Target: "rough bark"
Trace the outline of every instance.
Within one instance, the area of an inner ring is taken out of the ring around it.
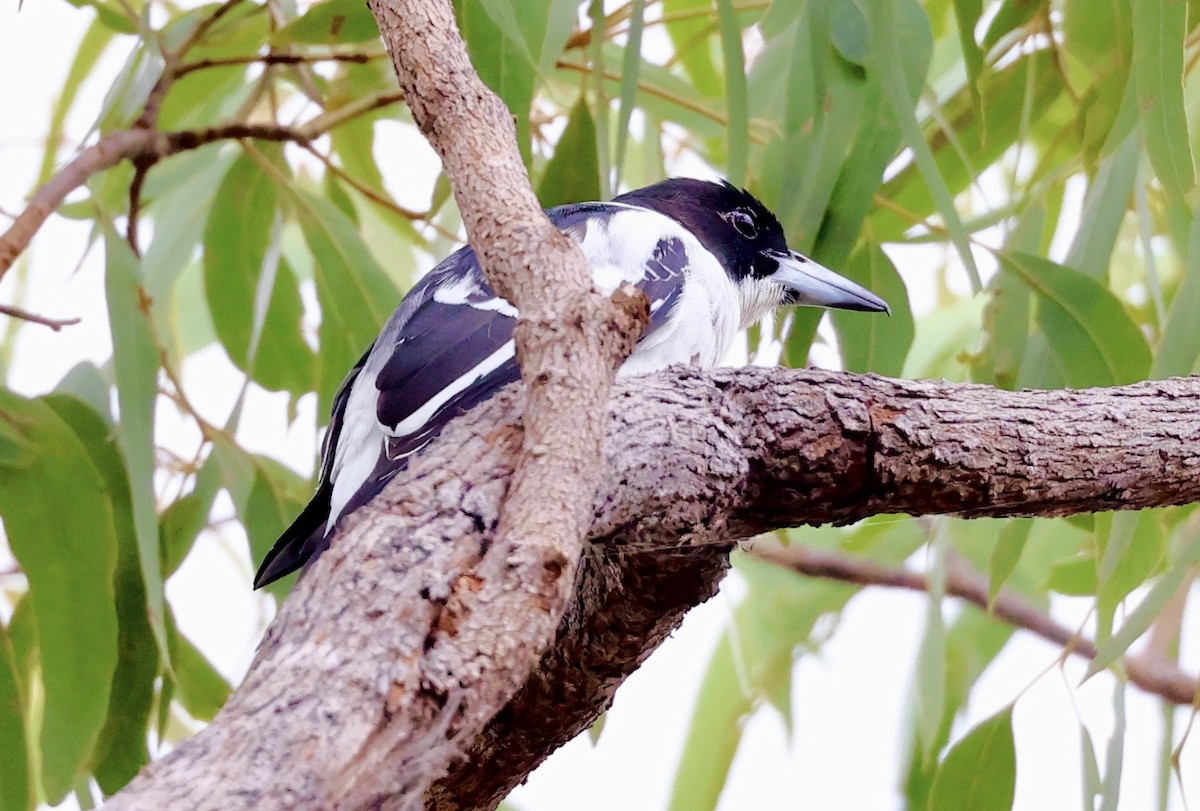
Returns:
[[[455,748],[425,745],[430,738],[472,739],[522,684],[552,640],[576,578],[589,518],[590,496],[597,482],[606,404],[614,370],[627,357],[649,314],[645,297],[631,287],[610,300],[593,289],[591,270],[577,244],[550,224],[532,190],[518,148],[511,112],[475,73],[458,30],[450,0],[372,0],[368,4],[376,18],[413,118],[443,161],[471,243],[493,289],[518,307],[521,317],[514,336],[522,373],[525,418],[521,455],[507,487],[494,538],[483,548],[463,544],[454,552],[434,541],[429,554],[450,554],[453,569],[423,563],[422,587],[436,596],[428,613],[416,621],[420,646],[406,650],[422,666],[393,683],[387,709],[392,721],[378,732],[388,743],[369,752],[375,756],[351,759],[330,795],[340,805],[369,805],[397,792],[394,781],[372,779],[381,771],[375,757],[416,757],[422,766],[405,779],[406,796],[417,797],[429,775],[443,773]],[[436,583],[448,570],[457,574]]]
[[[427,682],[428,639],[453,632],[462,619],[445,601],[453,587],[486,585],[477,564],[493,543],[500,509],[521,444],[520,397],[510,390],[456,423],[343,531],[281,609],[244,684],[209,727],[141,775],[111,803],[114,808],[400,807],[422,790],[428,808],[491,808],[543,758],[587,725],[609,704],[616,689],[693,606],[713,593],[733,542],[782,526],[851,521],[878,513],[1053,516],[1076,512],[1184,504],[1200,498],[1200,378],[1175,379],[1104,390],[1012,393],[986,387],[819,372],[749,369],[705,373],[679,368],[619,384],[612,400],[602,479],[594,500],[590,550],[554,643],[519,692],[480,734],[467,739],[432,703],[425,709],[443,723],[426,728],[419,741],[396,736],[394,720],[412,709],[402,704],[424,689],[464,714],[469,691]],[[453,754],[462,758],[446,775],[444,763]],[[486,664],[494,650],[483,647],[477,657]]]

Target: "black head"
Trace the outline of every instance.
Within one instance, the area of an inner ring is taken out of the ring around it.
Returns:
[[[728,182],[713,182],[690,178],[673,178],[619,196],[614,200],[655,210],[681,223],[698,238],[702,245],[718,258],[732,277],[739,280],[749,277],[765,277],[774,272],[778,264],[770,255],[787,253],[788,249],[782,227],[774,214],[748,192],[737,188]]]
[[[721,264],[742,293],[744,322],[756,320],[766,310],[783,304],[802,305],[889,313],[887,303],[862,287],[788,248],[782,227],[775,215],[749,193],[726,182],[719,183],[689,178],[674,178],[619,196],[615,201],[654,210],[673,219],[686,227]]]

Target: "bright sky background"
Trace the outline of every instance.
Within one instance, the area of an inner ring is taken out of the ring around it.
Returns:
[[[919,641],[926,605],[922,595],[873,590],[852,601],[834,638],[818,657],[806,656],[794,671],[794,738],[789,742],[782,721],[768,709],[751,718],[720,808],[727,810],[750,808],[888,809],[897,807],[898,760],[914,652]],[[715,599],[693,611],[680,631],[622,688],[596,747],[583,736],[557,753],[511,799],[521,809],[657,809],[665,806],[701,674],[740,589],[736,579]],[[1016,707],[1019,809],[1073,809],[1081,806],[1078,711],[1101,750],[1111,730],[1111,678],[1103,674],[1079,687],[1083,666],[1075,659],[1062,671],[1052,668],[1058,649],[1020,633],[976,689],[970,722],[989,716],[1024,691]],[[91,14],[55,0],[27,0],[21,13],[11,0],[0,9],[0,210],[18,212],[36,172],[52,99],[66,74],[73,48]],[[110,354],[99,251],[81,261],[87,227],[54,216],[34,242],[24,306],[48,317],[82,317],[84,322],[57,333],[35,325],[22,328],[10,379],[16,389],[32,396],[49,390],[72,365],[85,358],[102,363]],[[248,591],[252,565],[239,529],[227,526],[220,539],[206,538],[168,588],[182,628],[228,677],[238,679],[248,665],[263,620],[274,612],[269,600]],[[303,470],[312,460],[313,397],[302,401],[299,421],[288,431],[284,396],[254,393],[240,435],[250,445]],[[1130,688],[1122,808],[1151,808],[1158,755],[1159,712],[1156,704]],[[218,350],[210,349],[187,365],[188,395],[208,418],[222,423],[242,380]],[[413,151],[429,149],[410,133],[405,136],[405,168],[385,167],[399,201],[420,204],[434,175],[434,160],[413,160]],[[85,135],[120,59],[111,58],[85,90],[85,113],[72,119],[68,131],[76,142]],[[160,437],[169,445],[194,448],[195,433],[167,407],[161,407]],[[1200,741],[1185,750],[1184,767],[1193,808],[1200,802]],[[1088,609],[1084,601],[1057,600],[1055,613],[1068,624],[1082,621]],[[0,301],[14,302],[18,280],[14,272],[0,284]],[[901,266],[929,258],[906,252],[893,254]],[[954,601],[946,601],[948,618],[958,609]],[[388,137],[399,137],[400,127],[388,127]],[[914,299],[931,299],[916,288]],[[1200,664],[1190,650],[1192,671]]]

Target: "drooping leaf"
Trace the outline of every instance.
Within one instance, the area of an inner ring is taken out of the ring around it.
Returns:
[[[708,811],[715,808],[741,737],[741,721],[751,710],[752,702],[739,683],[730,633],[726,631],[720,638],[703,676],[693,715],[673,784],[668,811]]]
[[[1013,519],[1001,531],[992,555],[989,573],[989,604],[993,603],[1001,588],[1016,569],[1029,536],[1031,525],[1030,519]]]
[[[983,69],[984,51],[976,41],[974,33],[983,10],[982,0],[954,0],[954,11],[960,46],[967,75],[967,85],[978,113],[982,116],[981,96],[978,84]]]
[[[233,163],[215,196],[204,235],[204,275],[206,296],[216,332],[232,361],[265,388],[301,394],[313,389],[315,381],[315,359],[301,332],[303,310],[297,278],[281,257],[277,243],[277,197],[275,181],[249,155],[242,155]]]
[[[1200,217],[1194,217],[1187,205],[1180,205],[1186,212],[1189,223],[1183,277],[1169,306],[1168,313],[1151,370],[1151,377],[1160,378],[1175,375],[1185,375],[1194,372],[1200,364],[1200,318],[1195,317],[1200,311]]]
[[[946,542],[942,533],[937,533],[934,538],[931,553],[932,563],[928,577],[929,589],[924,630],[917,654],[914,684],[914,723],[917,741],[924,760],[936,753],[938,737],[945,715],[946,677],[946,664],[945,623],[942,612],[945,579],[944,568]]]
[[[727,116],[727,147],[726,174],[728,181],[741,187],[746,182],[749,147],[749,107],[741,26],[734,8],[733,0],[717,0],[719,26],[725,75],[725,93]]]
[[[0,811],[29,811],[34,805],[31,789],[31,765],[25,739],[25,717],[27,710],[21,694],[20,678],[17,671],[17,663],[7,631],[0,623],[0,750],[4,755],[0,760]]]
[[[1133,15],[1133,67],[1137,90],[1137,99],[1147,152],[1158,178],[1169,195],[1180,196],[1196,183],[1183,96],[1184,51],[1187,28],[1187,5],[1179,0],[1132,0]]]
[[[646,1],[642,0],[632,0],[630,15],[630,24],[622,68],[622,75],[616,131],[617,138],[614,153],[614,163],[616,174],[614,181],[614,188],[619,188],[625,166],[625,158],[631,120],[637,97],[639,70],[642,63],[641,54],[641,47]]]
[[[1150,367],[1150,353],[1143,335],[1112,293],[1088,276],[1039,257],[1018,253],[1000,254],[1003,269],[1018,276],[1037,296],[1037,323],[1047,337],[1050,351],[1062,354],[1060,365],[1069,385],[1076,387],[1125,384],[1144,378]]]
[[[36,626],[44,699],[40,738],[42,781],[48,799],[55,804],[68,793],[89,761],[106,718],[114,672],[118,659],[118,625],[113,582],[117,553],[111,490],[73,430],[45,402],[24,399],[0,389],[0,419],[18,429],[33,451],[31,464],[20,471],[0,466],[0,506],[9,545],[29,583],[29,603]]]
[[[54,395],[44,400],[75,433],[106,485],[117,544],[117,563],[113,581],[118,624],[117,663],[112,680],[111,698],[105,723],[96,744],[91,763],[91,770],[105,794],[111,794],[123,787],[149,760],[146,732],[154,696],[154,686],[159,667],[159,654],[150,624],[134,526],[129,484],[122,459],[108,423],[83,402],[69,395]]]
[[[1123,624],[1112,636],[1098,645],[1096,655],[1088,667],[1085,678],[1092,676],[1109,666],[1131,646],[1150,626],[1159,615],[1168,600],[1174,595],[1186,578],[1188,570],[1200,559],[1200,533],[1182,533],[1177,537],[1169,568],[1158,579],[1135,609],[1127,615]]]
[[[178,630],[173,618],[171,617],[168,628],[174,674],[174,696],[193,717],[202,721],[211,721],[226,701],[231,691],[229,684],[216,670],[199,649]]]
[[[117,437],[129,479],[135,532],[151,625],[162,656],[167,657],[163,582],[159,565],[157,507],[154,486],[154,423],[159,357],[149,319],[149,311],[153,304],[146,296],[141,285],[139,264],[124,241],[110,228],[105,231],[106,257],[105,289],[113,344],[113,356],[120,416]]]
[[[378,27],[366,4],[357,0],[323,0],[310,8],[305,14],[277,31],[272,37],[272,44],[279,45],[291,43],[306,44],[342,44],[366,42],[379,37]]]
[[[1120,602],[1145,582],[1164,562],[1167,551],[1168,533],[1162,521],[1163,513],[1157,509],[1096,515],[1096,536],[1101,542],[1102,553],[1097,568],[1098,581],[1097,602],[1097,640],[1103,640],[1111,630],[1113,617]]]
[[[538,186],[538,196],[543,206],[547,208],[568,203],[600,199],[600,172],[597,148],[595,124],[585,99],[581,97],[573,109],[553,154],[547,164]]]
[[[372,256],[345,214],[330,202],[302,191],[294,193],[296,215],[314,260],[314,273],[322,317],[319,333],[320,345],[318,372],[319,414],[328,414],[334,394],[345,374],[374,340],[383,323],[400,299],[394,286]]]
[[[690,86],[704,96],[719,97],[724,90],[721,73],[717,67],[711,40],[702,34],[715,28],[715,14],[707,15],[696,13],[713,7],[711,0],[663,0],[663,16],[669,20],[665,27],[675,49],[676,56],[688,77]]]
[[[221,481],[218,460],[211,455],[197,475],[193,489],[167,506],[160,516],[162,567],[164,577],[169,578],[179,567],[190,551],[198,535],[207,524],[209,515]]]
[[[1106,279],[1111,258],[1136,179],[1139,156],[1137,137],[1135,133],[1130,135],[1100,166],[1086,196],[1079,226],[1064,263],[1098,280]]]
[[[1016,755],[1012,725],[1012,706],[1010,705],[974,728],[950,750],[938,771],[933,786],[929,808],[933,811],[1007,811],[1011,809],[1015,792],[1016,770]]]
[[[80,88],[112,41],[114,32],[130,22],[122,13],[115,22],[100,11],[97,5],[98,16],[88,27],[80,41],[73,49],[74,58],[67,76],[55,100],[45,141],[46,145],[38,177],[39,185],[45,183],[54,171],[58,158],[58,150],[62,144],[66,119],[78,96]]]
[[[459,0],[455,3],[460,28],[467,43],[472,63],[483,81],[503,100],[516,119],[519,146],[527,166],[531,159],[531,132],[529,116],[535,90],[536,68],[524,39],[516,41],[495,23],[488,9],[486,0]]]
[[[872,371],[886,375],[899,376],[915,332],[914,323],[905,286],[891,261],[878,245],[864,243],[838,272],[868,288],[888,302],[891,308],[891,318],[882,318],[875,314],[836,311],[831,313],[831,320],[837,333],[846,369],[850,371]]]

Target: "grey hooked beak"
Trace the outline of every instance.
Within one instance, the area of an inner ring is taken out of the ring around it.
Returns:
[[[794,251],[784,253],[770,252],[769,256],[778,262],[778,269],[766,278],[777,283],[787,291],[787,304],[872,312],[884,312],[890,315],[889,305],[882,299],[866,289]]]

